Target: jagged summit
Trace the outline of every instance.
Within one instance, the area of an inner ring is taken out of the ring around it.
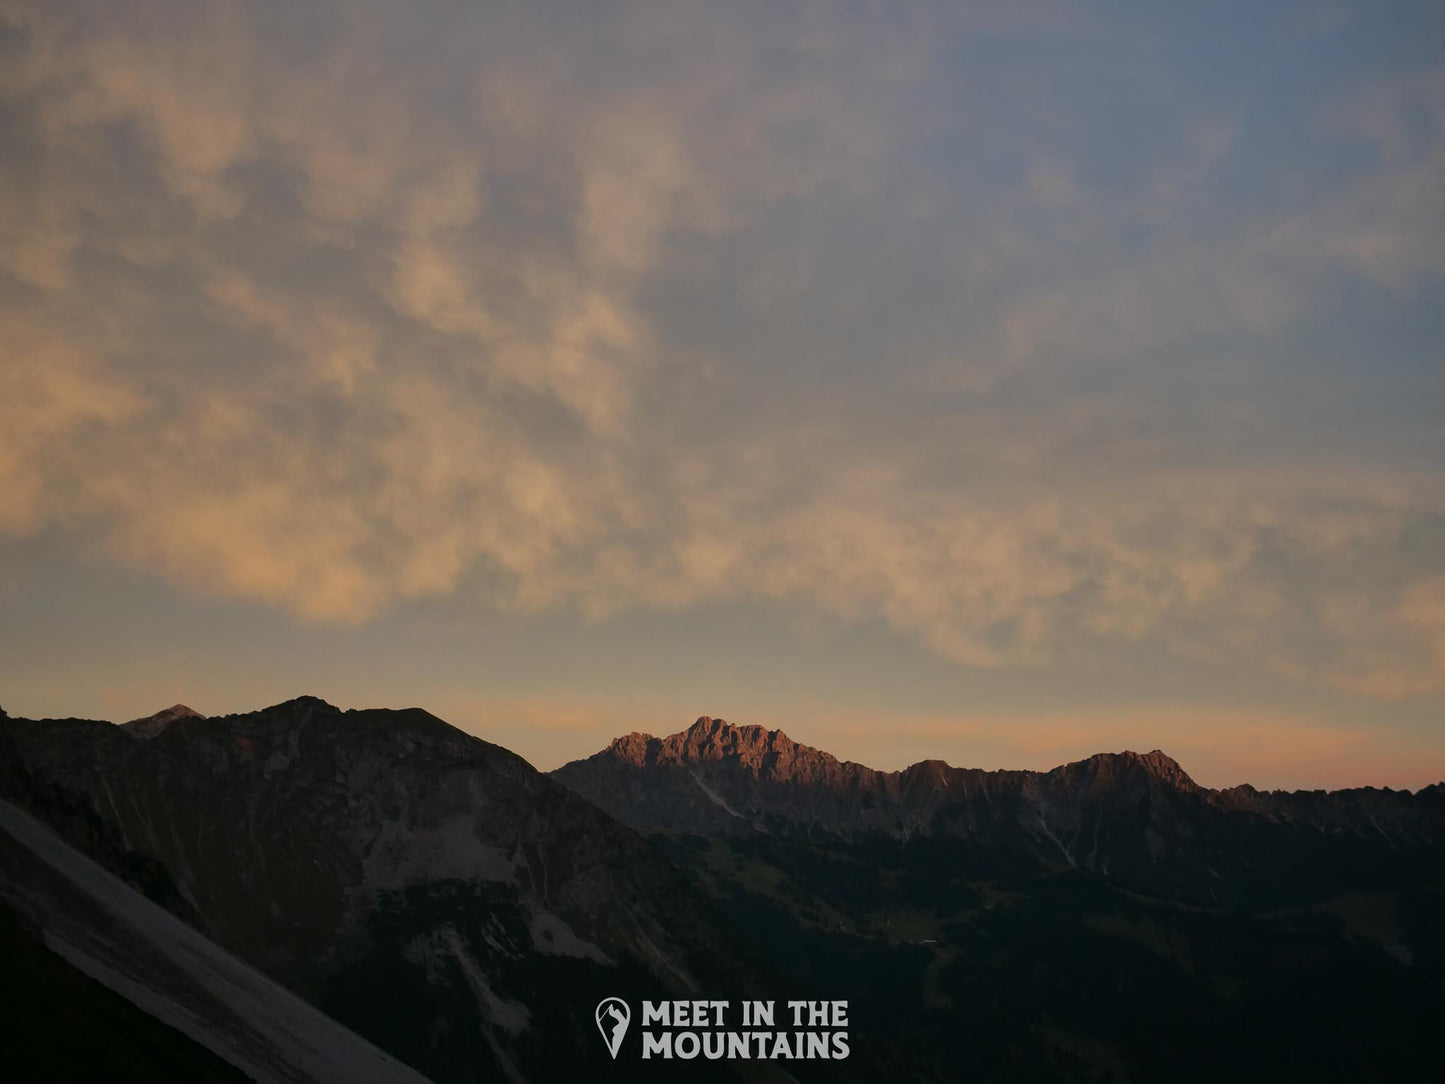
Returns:
[[[176,722],[189,719],[205,719],[209,717],[184,704],[178,703],[151,715],[131,720],[120,725],[135,736],[150,737],[160,733]],[[303,694],[259,710],[242,714],[249,716],[266,716],[299,711],[314,711],[319,710],[329,713],[340,713],[340,709],[321,698],[313,695]]]
[[[1002,853],[1030,853],[1041,861],[1118,875],[1127,870],[1140,885],[1185,881],[1207,897],[1234,858],[1218,848],[1233,833],[1246,833],[1262,850],[1239,869],[1258,869],[1279,831],[1314,833],[1332,839],[1374,832],[1389,848],[1427,845],[1443,794],[1424,790],[1419,797],[1368,790],[1264,794],[1244,787],[1220,792],[1198,785],[1174,759],[1160,749],[1100,753],[1044,771],[958,768],[936,759],[920,761],[900,771],[878,771],[795,742],[780,730],[737,726],[703,715],[685,730],[663,738],[638,733],[619,739],[601,752],[557,769],[554,776],[619,820],[641,831],[685,832],[706,836],[845,839],[953,840]]]
[[[1117,753],[1099,753],[1077,762],[1073,762],[1054,768],[1050,775],[1073,775],[1084,774],[1097,779],[1110,779],[1140,772],[1147,777],[1181,790],[1196,791],[1201,789],[1176,760],[1161,750],[1155,749],[1143,754],[1129,750]]]
[[[607,756],[637,766],[671,762],[686,763],[735,759],[751,762],[767,754],[786,754],[789,760],[814,759],[839,767],[874,775],[939,777],[960,770],[939,758],[927,758],[904,768],[901,772],[885,772],[849,761],[841,761],[830,752],[794,741],[782,729],[767,729],[756,724],[735,725],[721,718],[702,715],[687,728],[662,738],[639,730],[615,738],[606,749],[575,764]],[[1100,753],[1055,767],[1050,774],[1119,774],[1135,768],[1156,779],[1190,791],[1200,788],[1176,760],[1158,748],[1144,754],[1129,750],[1115,753]]]
[[[184,704],[178,703],[147,716],[132,720],[122,725],[132,725],[138,723],[164,721],[169,721],[180,718],[204,718],[202,714]]]
[[[1044,840],[1047,851],[1078,862],[1076,837],[1087,830],[1091,841],[1100,818],[1133,817],[1151,825],[1173,824],[1177,809],[1218,801],[1215,793],[1199,786],[1172,757],[1159,749],[1100,753],[1044,771],[958,768],[940,759],[925,759],[898,771],[883,771],[839,759],[828,752],[795,742],[784,731],[732,724],[704,714],[684,730],[661,738],[637,732],[617,739],[601,752],[557,769],[556,776],[624,822],[645,829],[689,830],[707,834],[818,832],[847,836],[881,834],[901,838],[939,834],[989,838],[1006,829]]]
[[[605,759],[637,767],[663,765],[736,764],[755,777],[781,779],[834,773],[843,766],[829,753],[797,743],[781,730],[769,730],[757,725],[735,726],[722,719],[703,715],[686,729],[662,738],[639,732],[616,738],[606,749],[588,760]]]
[[[206,718],[202,714],[183,704],[178,703],[148,716],[132,720],[120,725],[130,733],[139,737],[152,737],[160,733],[178,720]]]
[[[1138,754],[1126,751],[1123,756],[1135,758],[1152,773],[1177,785],[1197,786],[1178,762],[1158,748],[1144,754]]]
[[[705,716],[701,716],[686,730],[665,740],[672,741],[680,736],[685,738],[687,743],[698,748],[715,748],[728,749],[765,743],[790,746],[798,745],[781,730],[769,730],[756,724],[734,725],[721,718]]]
[[[332,712],[339,712],[341,709],[322,698],[309,694],[302,694],[262,710],[271,711],[290,708],[295,709],[308,708],[313,709],[322,709]]]

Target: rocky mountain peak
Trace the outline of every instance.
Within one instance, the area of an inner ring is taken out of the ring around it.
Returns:
[[[267,710],[274,711],[280,709],[322,711],[333,713],[339,713],[340,709],[321,698],[313,695],[304,694],[278,704]]]
[[[639,767],[656,760],[656,750],[661,744],[658,739],[646,733],[634,731],[626,735],[619,736],[612,741],[602,755],[630,765]]]
[[[731,725],[721,718],[714,718],[704,715],[698,717],[694,723],[687,730],[687,734],[713,734],[731,729]]]
[[[701,716],[686,730],[661,739],[648,738],[646,763],[668,762],[686,766],[737,765],[754,777],[765,776],[777,780],[836,772],[840,764],[831,754],[796,742],[781,730],[770,730],[758,725],[733,725],[720,718]],[[613,753],[622,752],[614,742]],[[645,763],[635,759],[631,763]]]
[[[797,744],[780,730],[769,731],[758,725],[735,726],[720,718],[701,716],[686,729],[663,738],[640,732],[634,732],[614,739],[601,756],[636,766],[664,763],[695,764],[737,759],[755,766],[765,755],[789,755],[799,752],[824,757],[828,755]]]
[[[1139,755],[1141,760],[1157,770],[1172,771],[1183,771],[1177,761],[1159,749],[1154,749],[1148,753]]]
[[[1053,770],[1049,775],[1078,780],[1090,780],[1095,785],[1111,786],[1130,780],[1146,779],[1176,789],[1193,792],[1202,790],[1175,760],[1156,748],[1146,754],[1128,750],[1117,753],[1102,753],[1093,755],[1083,760],[1063,765]]]
[[[152,737],[160,733],[172,724],[180,720],[206,718],[202,714],[183,704],[178,703],[170,707],[157,712],[149,716],[132,720],[122,725],[128,732],[138,737]]]
[[[131,725],[135,723],[165,721],[171,721],[181,718],[203,718],[202,714],[186,705],[178,703],[167,708],[161,710],[149,716],[132,720],[124,725]]]
[[[1147,753],[1142,754],[1127,752],[1123,755],[1132,758],[1152,776],[1179,788],[1189,790],[1196,790],[1200,789],[1179,763],[1161,750],[1155,749]]]
[[[664,743],[676,749],[682,759],[711,759],[749,753],[793,748],[797,745],[781,731],[768,731],[757,725],[735,726],[722,719],[701,716],[685,732],[664,739]]]

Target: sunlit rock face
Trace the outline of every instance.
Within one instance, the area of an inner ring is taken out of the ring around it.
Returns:
[[[606,750],[558,769],[554,776],[622,821],[641,830],[733,837],[758,834],[825,839],[949,839],[1096,873],[1178,897],[1220,901],[1349,882],[1371,869],[1439,849],[1445,842],[1445,786],[1428,787],[1417,794],[1369,788],[1334,792],[1263,793],[1245,786],[1219,792],[1198,786],[1177,762],[1159,750],[1100,754],[1044,772],[967,770],[930,759],[896,772],[879,772],[797,743],[782,732],[702,717],[686,730],[664,738],[635,733],[615,740]]]

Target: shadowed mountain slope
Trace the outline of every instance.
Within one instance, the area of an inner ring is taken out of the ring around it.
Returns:
[[[256,712],[208,720],[181,708],[123,726],[84,720],[5,720],[24,802],[113,865],[142,864],[156,874],[155,892],[224,946],[341,1021],[437,1080],[549,1080],[577,1074],[599,1078],[613,1071],[590,1014],[602,996],[746,996],[763,983],[732,934],[715,921],[709,905],[656,848],[514,754],[461,732],[422,710],[343,712],[316,698],[303,697]]]

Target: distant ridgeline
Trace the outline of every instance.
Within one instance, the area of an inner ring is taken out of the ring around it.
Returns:
[[[434,1081],[718,1078],[748,1080],[1026,1080],[1445,1079],[1436,1032],[1445,1015],[1445,788],[1291,793],[1201,789],[1163,752],[1104,754],[1046,772],[960,770],[932,760],[891,774],[840,761],[780,733],[705,718],[667,739],[633,734],[550,775],[421,711],[344,711],[305,696],[255,713],[208,719],[180,706],[131,723],[0,718],[0,799],[46,822],[68,845],[285,988]],[[726,1045],[699,1033],[689,1065],[642,1059],[640,1031],[601,1020],[669,1000],[847,1003],[846,1058],[708,1060]],[[41,905],[22,874],[36,859],[0,830],[0,896],[43,964],[48,930],[100,923],[83,891],[57,888]],[[112,986],[138,1005],[154,979],[133,952]],[[273,1079],[304,1079],[282,1066]]]
[[[913,843],[951,841],[1047,867],[1064,867],[1102,874],[1123,885],[1206,906],[1283,904],[1317,898],[1320,894],[1394,886],[1403,868],[1429,862],[1445,841],[1445,783],[1412,793],[1368,788],[1330,792],[1261,792],[1247,785],[1220,791],[1200,787],[1164,752],[1101,754],[1045,772],[962,769],[931,759],[897,772],[880,772],[794,742],[783,733],[701,717],[687,730],[663,739],[636,733],[616,739],[606,750],[557,769],[552,775],[626,824],[645,832],[687,833],[724,838]]]

